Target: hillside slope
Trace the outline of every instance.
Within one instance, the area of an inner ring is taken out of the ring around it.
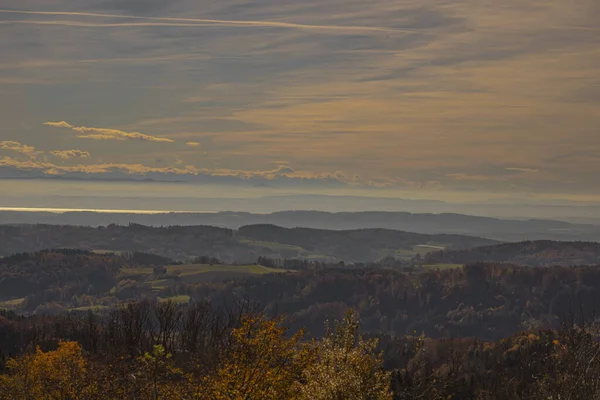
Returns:
[[[567,242],[545,241],[526,241],[517,243],[506,243],[469,249],[457,249],[430,253],[425,256],[424,262],[430,264],[466,264],[476,262],[497,262],[528,266],[558,266],[591,265],[600,264],[600,243],[594,242]]]
[[[379,229],[370,229],[350,231],[332,231],[309,229],[290,229],[273,226],[254,226],[242,227],[239,231],[206,226],[149,227],[140,225],[97,227],[37,225],[0,226],[0,256],[9,254],[57,248],[68,248],[104,252],[127,252],[136,251],[156,254],[180,260],[185,260],[206,255],[216,257],[225,262],[255,262],[259,256],[274,258],[303,258],[330,259],[350,262],[359,261],[374,261],[385,257],[401,255],[407,257],[414,255],[415,245],[432,245],[448,248],[466,248],[497,243],[493,240],[457,235],[427,235]]]

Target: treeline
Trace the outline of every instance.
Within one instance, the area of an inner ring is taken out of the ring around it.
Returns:
[[[0,309],[4,302],[16,299],[23,299],[18,306],[12,307],[28,314],[33,312],[51,314],[63,312],[74,307],[107,306],[140,293],[139,289],[127,289],[127,282],[123,280],[123,271],[134,271],[140,268],[149,268],[153,270],[153,277],[168,277],[166,266],[177,266],[181,263],[159,255],[139,252],[111,253],[96,253],[82,250],[62,249],[56,249],[30,253],[19,253],[0,259]],[[213,257],[202,256],[192,261],[192,264],[221,264],[221,261]],[[122,294],[116,289],[125,287]]]
[[[0,301],[23,297],[22,304],[18,307],[22,312],[45,311],[50,312],[52,308],[60,308],[65,304],[86,305],[106,303],[113,304],[117,301],[109,296],[109,292],[118,284],[119,273],[123,269],[175,264],[172,260],[156,255],[136,252],[120,254],[98,254],[81,250],[57,249],[32,253],[19,253],[0,259]]]
[[[468,249],[451,249],[427,254],[422,263],[429,264],[451,263],[466,264],[477,262],[483,262],[504,263],[527,266],[562,266],[585,265],[595,265],[600,264],[600,242],[561,242],[547,241],[527,241],[516,243],[507,243],[488,246],[484,246]]]
[[[369,229],[342,231],[294,228],[290,229],[270,225],[248,226],[235,230],[206,226],[185,226],[151,227],[134,224],[122,226],[112,224],[95,228],[78,226],[24,225],[17,226],[0,225],[0,257],[16,253],[31,252],[54,248],[73,248],[92,251],[135,252],[151,253],[186,262],[203,255],[209,255],[228,263],[242,263],[255,262],[259,256],[274,258],[326,258],[349,262],[373,262],[402,250],[410,253],[415,245],[433,243],[452,248],[463,248],[498,243],[488,239],[457,235],[429,235],[381,229]]]
[[[292,273],[248,277],[222,282],[199,283],[195,285],[166,288],[158,293],[164,297],[187,293],[193,299],[210,299],[216,303],[231,298],[249,298],[263,305],[269,313],[285,312],[293,322],[295,328],[306,326],[315,335],[323,334],[323,322],[329,319],[340,319],[347,308],[354,308],[361,314],[363,331],[403,336],[416,331],[430,337],[475,337],[487,340],[498,340],[525,329],[556,328],[565,315],[572,313],[580,320],[589,318],[600,307],[600,267],[562,267],[534,268],[497,264],[476,263],[462,268],[438,269],[416,272],[406,272],[394,269],[372,268],[365,269],[333,268],[300,271]],[[586,305],[582,310],[580,303]]]
[[[287,314],[294,329],[306,326],[313,335],[320,336],[324,334],[324,320],[342,318],[346,309],[353,308],[361,314],[363,331],[403,336],[416,331],[431,337],[475,337],[487,340],[498,340],[525,329],[556,328],[563,315],[573,312],[580,319],[586,319],[600,307],[600,268],[591,266],[573,267],[521,267],[503,264],[477,263],[460,268],[438,269],[421,269],[392,260],[379,264],[348,265],[308,261],[260,259],[261,264],[282,263],[287,269],[283,273],[255,275],[248,273],[196,273],[193,266],[164,266],[170,261],[156,256],[137,253],[128,255],[102,254],[65,250],[15,255],[0,260],[0,307],[12,308],[21,312],[50,315],[100,309],[141,298],[220,303],[233,299],[242,300],[247,298],[260,304],[269,315]],[[222,268],[218,260],[207,257],[198,261],[213,262],[213,266],[202,268]],[[579,302],[587,306],[582,310],[578,307]],[[185,267],[184,274],[177,269]]]
[[[496,341],[481,341],[469,338],[428,338],[423,335],[362,337],[358,333],[359,315],[349,310],[340,322],[329,325],[324,335],[307,341],[304,330],[291,330],[282,317],[267,317],[245,302],[217,308],[205,303],[186,305],[143,301],[120,306],[99,315],[47,317],[20,317],[10,313],[0,315],[0,343],[3,353],[0,357],[0,399],[276,399],[387,399],[410,400],[474,399],[489,400],[595,399],[600,397],[600,344],[596,322],[575,324],[573,319],[566,318],[560,330],[527,330]],[[10,343],[13,352],[9,355],[4,348]]]
[[[236,233],[237,237],[251,239],[259,243],[276,243],[291,246],[297,246],[313,254],[321,254],[338,261],[353,262],[372,262],[394,254],[399,250],[412,250],[414,246],[433,243],[450,248],[467,248],[498,243],[498,241],[482,238],[448,234],[442,234],[430,235],[386,229],[329,230],[305,228],[285,228],[273,225],[251,225],[240,227]]]
[[[42,250],[57,248],[71,248],[91,251],[98,250],[117,252],[140,252],[158,254],[172,259],[187,260],[202,255],[209,254],[230,261],[237,259],[254,258],[251,247],[239,242],[235,239],[233,230],[215,227],[203,226],[184,227],[180,226],[166,227],[150,227],[134,224],[126,226],[111,225],[94,228],[90,227],[43,225],[24,225],[18,226],[0,225],[0,256],[7,256],[15,253],[34,252]]]
[[[85,317],[21,318],[6,314],[0,321],[0,334],[2,338],[18,337],[24,350],[6,360],[0,371],[0,398],[13,399],[304,399],[391,399],[390,373],[383,370],[381,357],[375,354],[376,340],[364,340],[357,332],[358,325],[353,313],[348,313],[345,319],[330,328],[325,336],[316,341],[303,341],[304,331],[289,332],[281,317],[267,318],[264,314],[253,312],[246,303],[217,309],[205,304],[183,306],[170,302],[163,303],[142,301],[118,307],[99,317],[91,313]]]
[[[422,337],[409,337],[393,339],[384,349],[385,368],[392,371],[391,384],[395,399],[425,399],[440,400],[444,399],[527,400],[567,399],[580,400],[600,398],[600,346],[598,326],[565,324],[560,330],[527,330],[494,342],[480,341],[468,338],[451,338],[429,339]]]

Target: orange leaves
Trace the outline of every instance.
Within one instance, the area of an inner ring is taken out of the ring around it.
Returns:
[[[245,317],[242,321],[242,325],[232,332],[233,341],[222,366],[218,371],[215,377],[208,380],[208,389],[213,399],[245,399],[250,398],[271,399],[294,398],[294,383],[310,360],[311,353],[306,345],[299,343],[303,336],[302,331],[296,333],[290,338],[285,337],[287,330],[283,327],[281,318],[269,320],[263,317]]]
[[[0,376],[0,399],[31,400],[86,400],[130,398],[160,400],[198,399],[215,400],[259,399],[272,400],[286,399],[299,400],[339,399],[360,400],[387,400],[391,398],[389,390],[390,374],[383,371],[381,357],[373,353],[377,342],[365,340],[357,334],[358,323],[353,314],[348,314],[345,320],[337,325],[320,341],[303,341],[304,331],[289,333],[281,318],[270,319],[263,316],[246,316],[241,319],[240,326],[228,332],[228,343],[213,369],[193,369],[180,351],[173,356],[160,345],[155,345],[152,351],[140,357],[110,357],[86,361],[78,342],[60,342],[57,350],[45,352],[38,348],[35,353],[10,360],[8,364],[9,374]]]
[[[87,363],[83,357],[80,345],[76,342],[60,342],[58,349],[54,351],[44,352],[38,348],[34,354],[9,360],[7,364],[10,374],[4,381],[13,399],[27,398],[44,399],[84,399],[93,388],[87,382]]]

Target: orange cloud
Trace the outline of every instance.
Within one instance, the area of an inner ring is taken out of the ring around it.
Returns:
[[[9,157],[2,157],[0,161],[0,167],[9,167],[19,170],[38,171],[48,175],[60,176],[72,173],[97,174],[116,172],[120,172],[127,175],[136,175],[141,176],[153,173],[175,175],[187,175],[192,178],[196,176],[224,177],[237,178],[241,180],[250,180],[255,179],[274,180],[278,178],[285,178],[303,180],[333,180],[343,182],[344,176],[340,173],[313,173],[305,171],[297,171],[287,166],[279,166],[270,170],[252,170],[218,169],[199,168],[189,165],[161,167],[152,167],[140,164],[127,164],[113,163],[70,165],[71,166],[58,165],[48,162],[30,160],[22,161]]]
[[[192,147],[199,147],[201,144],[197,142],[187,142],[186,145]]]
[[[44,125],[60,128],[67,128],[79,133],[77,137],[82,138],[98,140],[136,140],[145,141],[166,142],[171,143],[175,141],[167,138],[156,137],[137,132],[127,132],[115,129],[99,128],[80,126],[74,126],[64,121],[58,122],[45,122]]]
[[[30,157],[34,158],[38,155],[44,152],[36,151],[35,147],[22,144],[18,142],[12,141],[2,141],[0,144],[0,149],[8,150],[24,154]]]
[[[63,159],[82,158],[89,158],[91,154],[87,151],[77,150],[54,150],[56,151],[51,151],[50,153],[55,156]]]
[[[46,125],[54,127],[73,128],[73,126],[68,123],[64,121],[59,121],[61,122],[47,122],[43,124]]]

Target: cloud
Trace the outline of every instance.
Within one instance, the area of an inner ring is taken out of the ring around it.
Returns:
[[[65,160],[75,158],[89,158],[91,154],[87,151],[77,150],[54,150],[56,151],[51,151],[50,153],[55,156]]]
[[[61,122],[45,122],[44,125],[55,127],[69,128],[73,128],[73,126],[68,123],[64,121],[59,121]]]
[[[480,174],[476,174],[456,173],[452,173],[450,174],[445,174],[444,176],[457,181],[486,181],[492,179],[491,177],[486,175]]]
[[[198,142],[187,142],[186,145],[190,147],[198,147],[202,145]]]
[[[30,157],[34,158],[43,153],[44,152],[36,151],[35,147],[30,146],[22,144],[18,142],[12,141],[2,141],[0,144],[0,149],[21,153]]]
[[[504,169],[507,171],[521,172],[525,173],[535,173],[539,172],[539,169],[530,168],[520,167],[508,167]]]
[[[129,19],[133,19],[153,21],[164,21],[153,23],[127,23],[121,24],[113,23],[99,24],[69,21],[1,21],[4,23],[12,24],[16,23],[39,24],[55,24],[77,26],[100,27],[135,26],[182,26],[186,27],[220,25],[246,27],[267,27],[306,30],[345,32],[367,32],[400,33],[412,33],[416,31],[415,29],[404,29],[389,27],[365,26],[325,25],[313,24],[306,24],[270,21],[235,20],[215,19],[181,18],[157,17],[151,17],[127,15],[81,12],[58,12],[14,10],[0,10],[0,13],[22,14],[29,15],[66,16],[76,16],[102,18]]]
[[[35,147],[27,145],[14,141],[2,141],[0,144],[0,149],[7,150],[20,153],[27,156],[31,159],[34,159],[45,153],[42,151],[38,151]],[[50,154],[54,156],[65,160],[75,158],[89,158],[91,154],[87,151],[77,150],[54,150],[49,152]],[[44,165],[38,163],[36,165]],[[33,165],[31,164],[23,164],[26,165]]]
[[[79,133],[77,137],[82,138],[98,140],[138,140],[145,141],[166,142],[171,143],[175,141],[167,138],[155,137],[137,132],[127,132],[115,129],[97,128],[81,126],[74,126],[64,121],[58,122],[46,122],[43,124],[52,127],[67,128]]]
[[[96,180],[109,180],[124,179],[141,181],[148,180],[167,182],[212,183],[236,183],[257,184],[264,183],[284,186],[303,184],[347,186],[348,182],[343,181],[343,176],[338,173],[329,174],[325,173],[315,174],[309,172],[297,171],[285,166],[279,166],[270,170],[247,170],[198,168],[190,165],[183,165],[163,167],[153,167],[140,164],[110,163],[74,165],[57,165],[51,162],[30,160],[23,161],[8,157],[1,157],[0,162],[0,177],[23,177],[23,172],[29,173],[29,177],[42,178],[84,178]]]
[[[340,170],[345,177],[361,176],[357,184],[398,187],[414,181],[415,188],[435,180],[444,190],[452,187],[500,193],[531,192],[542,187],[548,192],[592,191],[600,171],[599,98],[594,91],[600,81],[600,37],[597,33],[598,0],[580,0],[576,6],[566,0],[524,2],[508,0],[499,5],[468,0],[423,2],[418,0],[283,2],[275,0],[194,2],[189,0],[162,3],[158,0],[97,0],[85,2],[49,0],[42,5],[45,11],[1,13],[0,19],[44,25],[35,30],[33,25],[1,25],[0,34],[15,40],[0,42],[0,81],[15,82],[0,88],[0,106],[4,111],[0,137],[41,138],[30,143],[48,143],[34,124],[22,123],[54,115],[72,115],[129,133],[139,131],[182,142],[179,146],[115,146],[109,140],[131,140],[124,136],[95,131],[78,131],[68,122],[56,122],[54,126],[95,141],[89,144],[95,160],[113,164],[128,163],[157,166],[174,165],[174,159],[196,168],[256,181],[256,172],[282,179],[303,174],[312,177]],[[185,143],[198,140],[206,154],[199,158]],[[295,171],[273,171],[274,160],[285,160]],[[40,101],[22,103],[23,87]],[[124,15],[94,13],[119,9]],[[126,13],[156,16],[151,20]],[[97,41],[97,28],[102,30],[103,41]],[[77,147],[66,143],[59,148]]]
[[[171,5],[170,2],[166,2],[163,0],[106,0],[93,5],[97,8],[115,10],[126,12],[140,13],[155,12],[166,8]]]

